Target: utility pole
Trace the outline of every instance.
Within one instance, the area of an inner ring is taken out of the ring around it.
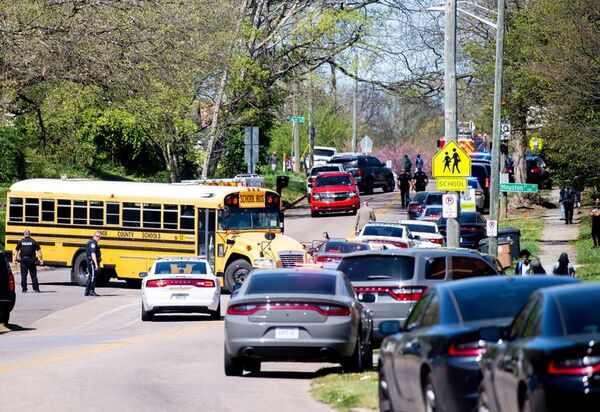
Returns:
[[[300,149],[300,136],[299,121],[293,121],[292,125],[293,147],[293,173],[300,173],[300,156],[301,158]],[[298,108],[298,102],[297,98],[298,90],[297,86],[294,86],[293,108],[294,116],[298,116],[299,109]]]
[[[352,152],[356,152],[357,146],[357,122],[358,100],[358,79],[357,81],[358,73],[358,58],[359,57],[355,56],[354,61],[355,77],[354,81],[353,100],[352,123]]]
[[[456,0],[446,0],[445,5],[445,33],[444,52],[445,58],[444,85],[445,135],[446,141],[457,141],[457,121],[456,68],[456,19],[457,13]],[[460,247],[460,228],[458,220],[453,218],[447,218],[447,245],[450,247]]]
[[[308,138],[309,142],[308,165],[309,168],[312,168],[314,161],[314,154],[315,134],[314,117],[314,113],[313,90],[312,83],[309,79],[308,86],[309,84],[309,97],[308,102],[309,106],[308,115]]]
[[[498,10],[497,19],[495,69],[494,99],[493,106],[493,125],[491,179],[490,184],[490,220],[495,220],[498,228],[499,206],[500,149],[501,139],[500,140],[501,128],[501,105],[503,70],[504,27],[505,4],[504,0],[498,0]],[[489,245],[489,253],[496,257],[498,253],[498,241],[497,236],[490,236]]]

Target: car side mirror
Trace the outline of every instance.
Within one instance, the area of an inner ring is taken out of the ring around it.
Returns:
[[[400,322],[401,321],[393,320],[387,320],[389,321],[384,321],[380,323],[379,328],[381,334],[385,336],[387,336],[398,333],[404,330],[403,329],[403,328]]]
[[[269,241],[273,241],[271,240],[275,239],[275,233],[269,232],[268,232],[264,234],[265,239]]]
[[[140,278],[143,278],[148,276],[148,273],[146,272],[140,272],[139,275]]]

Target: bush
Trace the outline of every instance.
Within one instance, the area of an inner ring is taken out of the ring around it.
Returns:
[[[0,182],[9,182],[22,179],[25,175],[25,157],[22,142],[24,141],[24,137],[17,129],[6,127],[0,127]]]

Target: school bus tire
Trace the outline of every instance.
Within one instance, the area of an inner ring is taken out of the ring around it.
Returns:
[[[234,285],[239,282],[240,278],[243,278],[242,281],[247,277],[248,273],[252,270],[252,266],[247,260],[243,259],[237,259],[230,264],[226,269],[224,279],[226,288],[231,291]]]
[[[76,283],[80,286],[85,287],[87,284],[88,275],[87,268],[87,260],[85,252],[80,252],[74,259],[72,268],[71,273],[71,279],[72,283]]]

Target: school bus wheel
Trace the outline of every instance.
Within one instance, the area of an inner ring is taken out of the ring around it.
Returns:
[[[85,252],[80,252],[76,257],[73,264],[71,274],[71,279],[72,283],[76,283],[80,286],[86,286],[88,277],[87,260]]]
[[[237,259],[230,264],[226,269],[224,278],[225,284],[228,290],[233,291],[233,286],[237,283],[243,283],[248,274],[252,269],[252,267],[248,261],[244,259]]]

